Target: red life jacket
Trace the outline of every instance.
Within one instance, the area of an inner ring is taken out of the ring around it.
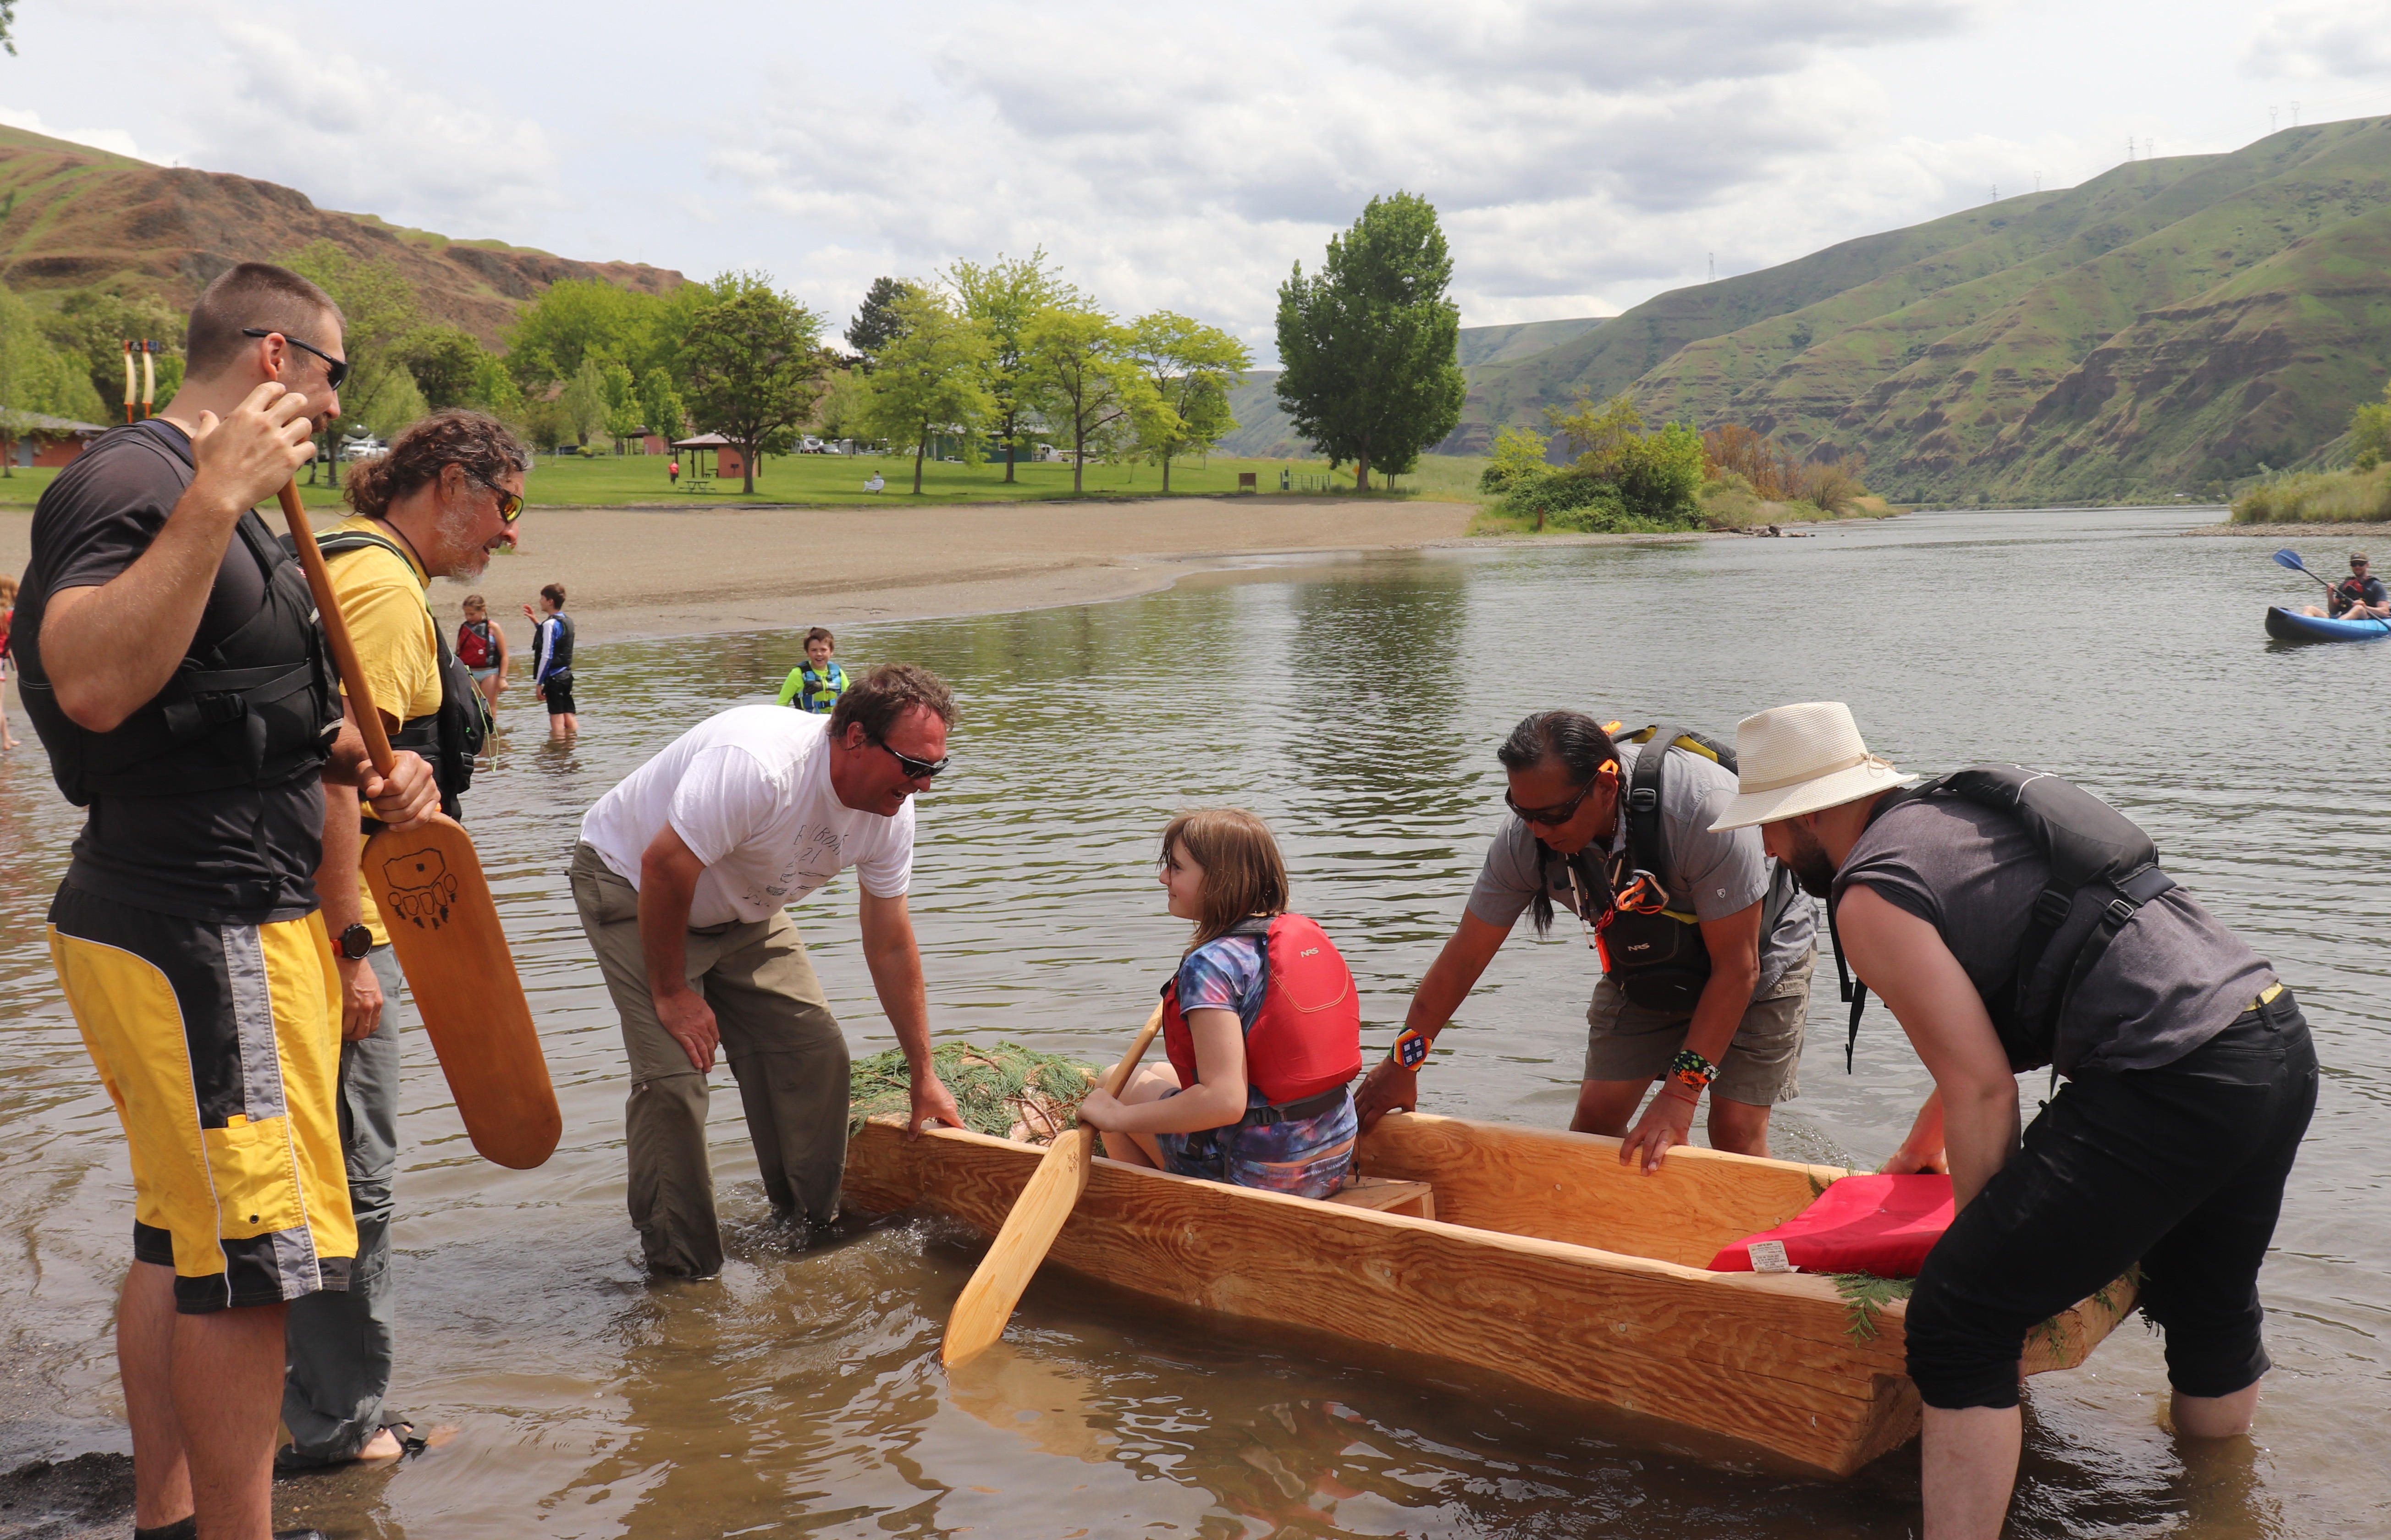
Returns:
[[[1295,1102],[1349,1083],[1362,1069],[1358,991],[1349,969],[1325,932],[1312,920],[1299,914],[1284,913],[1265,921],[1259,918],[1239,924],[1230,934],[1265,936],[1263,998],[1255,1020],[1244,1024],[1247,1079],[1273,1106]],[[1197,1084],[1198,1071],[1192,1034],[1178,1004],[1176,974],[1163,988],[1163,1037],[1167,1054],[1183,1089]]]
[[[466,621],[460,625],[456,654],[459,660],[471,669],[491,666],[494,650],[487,622]]]

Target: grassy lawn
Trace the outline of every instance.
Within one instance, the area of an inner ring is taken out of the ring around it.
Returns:
[[[765,503],[852,505],[913,500],[910,456],[770,456],[762,464],[755,498],[743,497],[738,480],[716,481],[702,492],[668,485],[663,456],[542,457],[526,483],[528,500],[536,506],[611,506],[633,504],[704,507]],[[1004,485],[1002,463],[965,464],[925,461],[922,504],[1049,499],[1072,496],[1071,466],[1053,463],[1018,463],[1015,485]],[[1254,472],[1260,492],[1276,494],[1284,472],[1293,490],[1353,495],[1351,466],[1332,475],[1325,460],[1213,459],[1173,462],[1171,493],[1213,495],[1235,492],[1239,472]],[[1398,478],[1393,497],[1477,502],[1481,458],[1425,456],[1416,472]],[[1160,469],[1149,463],[1090,464],[1083,472],[1084,496],[1152,497],[1161,495]],[[0,506],[32,506],[57,471],[19,469],[0,482]],[[304,470],[297,480],[310,508],[330,508],[340,495],[326,485],[310,485]],[[875,472],[886,478],[887,487],[876,496],[863,491],[863,483]]]

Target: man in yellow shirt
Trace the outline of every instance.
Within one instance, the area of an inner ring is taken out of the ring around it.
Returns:
[[[493,549],[512,543],[527,451],[500,422],[477,412],[450,410],[424,419],[400,434],[385,457],[353,471],[346,496],[356,513],[321,537],[332,584],[367,685],[394,746],[411,748],[433,764],[444,811],[455,818],[487,718],[469,671],[450,655],[425,598],[430,577],[478,578]],[[339,975],[342,1036],[339,1084],[343,1155],[359,1237],[350,1292],[304,1301],[289,1316],[283,1418],[294,1440],[276,1459],[282,1470],[396,1457],[422,1445],[414,1427],[383,1408],[393,1358],[394,1301],[389,1266],[400,1055],[395,1005],[404,981],[360,869],[365,826],[355,790],[328,788],[323,861],[317,881]]]

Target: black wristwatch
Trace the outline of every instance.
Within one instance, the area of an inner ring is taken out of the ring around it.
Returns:
[[[359,922],[346,926],[337,938],[337,945],[341,956],[349,960],[361,960],[367,957],[373,945],[370,932]]]

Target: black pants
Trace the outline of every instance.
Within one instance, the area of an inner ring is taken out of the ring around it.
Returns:
[[[2029,1328],[2085,1298],[2139,1262],[2143,1314],[2165,1329],[2169,1381],[2183,1394],[2215,1398],[2246,1389],[2271,1366],[2261,1341],[2262,1312],[2255,1282],[2280,1213],[2283,1188],[2317,1100],[2320,1068],[2305,1021],[2287,990],[2180,1060],[2156,1069],[2087,1076],[2069,1081],[2025,1132],[2022,1149],[1960,1214],[1923,1263],[1906,1315],[1907,1368],[1927,1405],[1946,1409],[2017,1405],[2017,1365]]]

